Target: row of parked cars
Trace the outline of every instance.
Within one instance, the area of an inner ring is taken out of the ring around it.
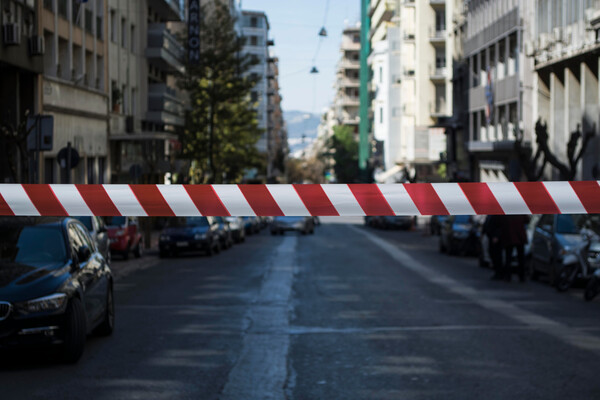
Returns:
[[[525,227],[528,242],[524,249],[528,275],[535,280],[543,278],[560,291],[566,291],[574,282],[595,283],[600,276],[600,215],[539,215],[533,216]],[[477,216],[437,216],[430,219],[430,233],[439,234],[439,251],[451,254],[472,255],[477,256],[481,267],[491,266],[488,238],[482,232],[485,217]],[[597,294],[586,290],[585,298],[589,300]]]

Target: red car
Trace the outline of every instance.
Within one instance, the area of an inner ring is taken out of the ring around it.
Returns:
[[[131,251],[137,259],[142,256],[143,248],[142,235],[138,223],[137,218],[133,217],[121,217],[109,217],[105,218],[108,234],[110,241],[110,250],[112,255],[117,254],[122,255],[124,259],[128,259]]]

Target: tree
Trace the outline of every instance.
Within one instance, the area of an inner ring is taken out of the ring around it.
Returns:
[[[29,112],[27,109],[24,116],[19,123],[4,123],[0,124],[0,144],[7,158],[7,162],[10,172],[12,182],[19,182],[19,163],[21,166],[21,181],[25,183],[29,182],[29,157],[27,147],[27,139],[29,135],[35,127],[34,123],[28,128],[27,123]]]
[[[334,170],[337,181],[341,183],[352,183],[357,182],[360,178],[360,173],[358,161],[358,143],[354,137],[354,133],[350,127],[339,125],[333,128],[333,134],[327,146],[332,150],[328,152],[333,159],[334,163]]]
[[[227,6],[216,0],[208,7],[204,6],[200,23],[201,38],[200,65],[192,65],[188,63],[186,74],[180,81],[180,87],[188,92],[192,109],[187,112],[185,128],[182,139],[184,157],[193,161],[192,181],[197,183],[239,182],[248,168],[262,168],[261,157],[256,148],[256,144],[263,132],[258,127],[257,115],[250,98],[251,89],[256,85],[258,78],[248,74],[250,68],[258,63],[255,57],[242,54],[244,40],[235,32],[234,25],[235,21]]]
[[[547,125],[539,119],[536,123],[535,129],[537,149],[533,158],[530,152],[525,149],[523,145],[523,136],[522,132],[518,132],[515,146],[523,170],[526,176],[529,181],[539,181],[543,176],[545,168],[548,163],[559,170],[560,180],[574,180],[577,173],[578,165],[586,150],[589,143],[595,136],[595,124],[586,132],[582,133],[580,124],[577,125],[577,129],[570,134],[570,138],[567,144],[567,163],[563,163],[550,149]]]

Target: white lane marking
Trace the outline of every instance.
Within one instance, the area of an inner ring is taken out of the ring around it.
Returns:
[[[237,185],[212,185],[213,188],[223,204],[231,215],[236,216],[254,216],[256,215],[243,194]]]
[[[128,216],[147,216],[147,215],[137,198],[131,189],[129,185],[109,184],[102,185],[103,186],[107,194],[121,215]]]
[[[418,209],[403,185],[401,184],[379,184],[378,186],[381,192],[396,215],[407,215],[411,216],[416,215],[420,215]]]
[[[457,183],[447,183],[443,184],[437,183],[433,183],[432,186],[440,198],[446,208],[451,215],[474,215],[476,214],[473,208],[469,202],[463,191]]]
[[[439,286],[451,292],[462,296],[482,307],[503,315],[524,324],[524,325],[548,334],[568,344],[581,349],[594,351],[600,353],[600,337],[591,335],[546,317],[520,308],[510,302],[488,296],[485,292],[477,290],[445,275],[425,265],[404,251],[400,249],[394,244],[380,238],[369,232],[352,226],[347,227],[364,236],[394,259],[399,262],[401,266],[419,275],[426,280]]]
[[[74,185],[64,184],[51,184],[50,186],[56,197],[69,216],[92,216],[94,215],[85,202],[80,193]]]
[[[40,215],[38,211],[23,188],[20,184],[0,184],[0,193],[8,205],[15,215],[30,216],[38,216]]]
[[[323,184],[321,186],[340,216],[364,216],[365,214],[354,195],[348,186],[344,184]]]
[[[523,214],[527,215],[532,213],[531,212],[519,192],[513,183],[507,182],[493,182],[487,184],[490,190],[502,208],[505,214]]]
[[[292,185],[284,185],[270,184],[266,187],[284,214],[290,216],[309,216],[311,215]]]
[[[587,212],[573,189],[569,182],[543,182],[544,185],[558,207],[563,214],[586,214]]]
[[[287,375],[287,360],[290,340],[289,335],[285,333],[289,326],[289,303],[292,289],[294,266],[281,261],[294,262],[297,236],[287,236],[277,248],[270,262],[270,269],[267,271],[257,299],[252,304],[246,316],[250,323],[250,329],[244,337],[243,344],[239,359],[230,372],[220,400],[239,399],[286,399],[285,390]]]
[[[157,187],[175,215],[178,216],[189,216],[193,217],[197,216],[201,216],[201,214],[195,205],[184,187],[180,185],[157,185]]]

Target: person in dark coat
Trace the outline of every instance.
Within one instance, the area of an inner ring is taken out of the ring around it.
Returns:
[[[501,241],[504,247],[505,257],[504,273],[503,274],[505,280],[510,281],[511,279],[511,265],[514,252],[516,248],[518,267],[517,272],[521,282],[525,282],[525,265],[524,246],[528,243],[528,239],[525,228],[529,221],[529,217],[524,215],[510,215],[503,218]]]
[[[483,232],[488,238],[488,249],[494,271],[494,275],[490,278],[493,280],[500,280],[504,279],[504,270],[502,260],[503,243],[502,242],[502,216],[495,215],[491,215],[486,217],[483,227]]]

